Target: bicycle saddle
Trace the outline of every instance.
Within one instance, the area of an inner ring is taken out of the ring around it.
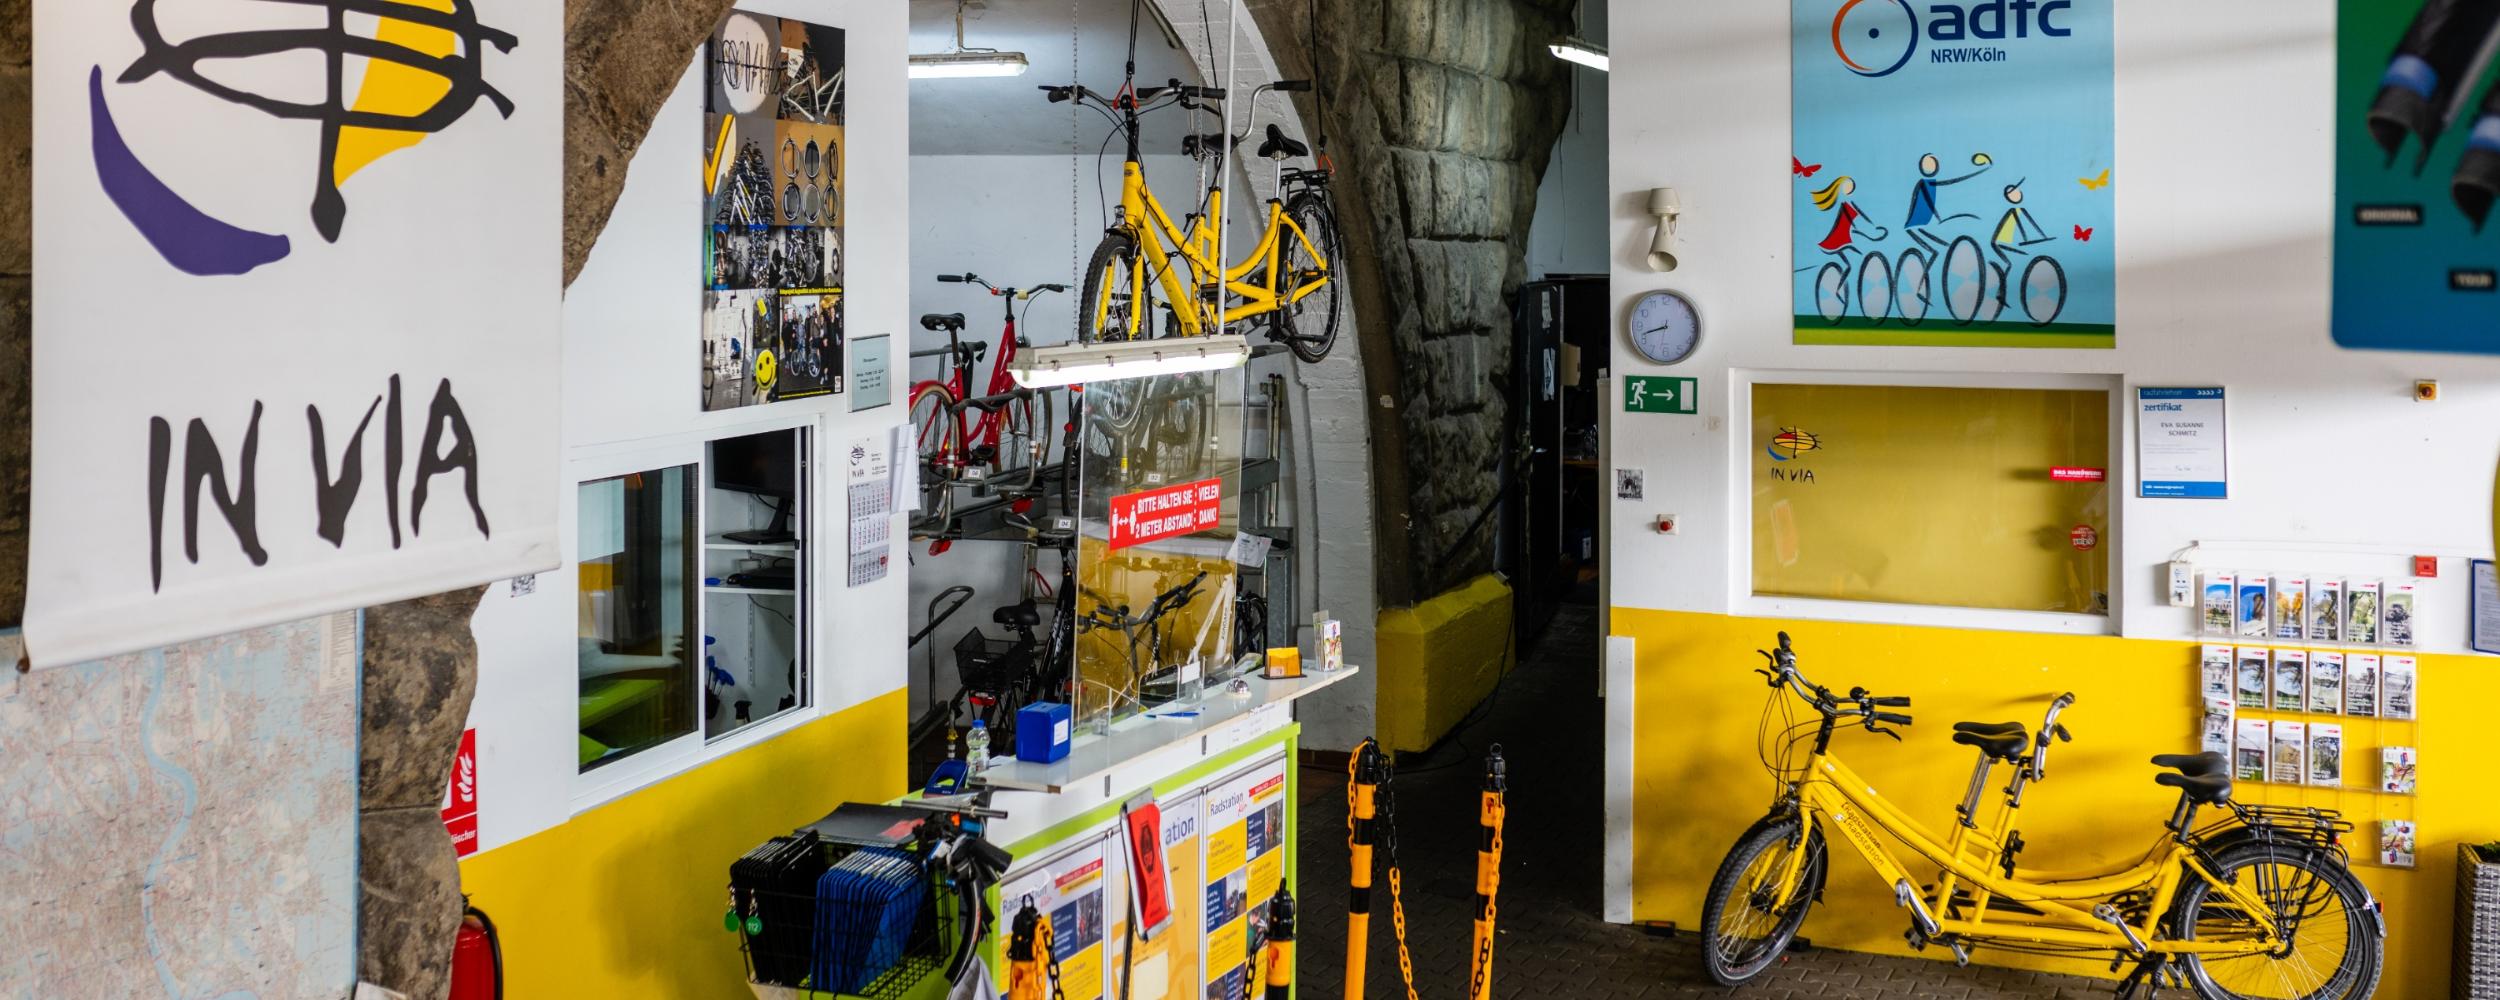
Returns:
[[[1310,151],[1308,146],[1285,135],[1279,126],[1271,123],[1266,127],[1266,140],[1258,150],[1259,156],[1277,160],[1308,156]]]
[[[993,622],[1003,626],[1017,627],[1029,629],[1039,626],[1042,617],[1033,602],[1024,602],[1016,605],[1001,607],[993,612]]]
[[[2019,759],[2029,742],[2029,732],[2019,723],[2012,722],[1991,724],[1967,722],[1961,722],[1954,725],[1953,743],[1981,748],[1989,757],[2010,762]]]
[[[2166,772],[2156,776],[2157,784],[2179,788],[2190,801],[2200,805],[2221,805],[2230,802],[2233,790],[2233,781],[2227,774],[2195,775]]]
[[[1223,132],[1194,134],[1186,136],[1182,139],[1182,150],[1185,155],[1196,157],[1225,148],[1230,137]]]
[[[2192,777],[2204,777],[2224,774],[2229,771],[2229,758],[2220,752],[2205,752],[2191,755],[2181,754],[2167,754],[2154,756],[2150,762],[2156,766],[2177,771]]]
[[[959,332],[965,327],[965,319],[962,313],[950,313],[944,314],[932,313],[923,315],[920,319],[920,324],[924,329],[932,331],[949,330]]]

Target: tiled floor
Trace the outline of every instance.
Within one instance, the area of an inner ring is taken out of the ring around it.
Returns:
[[[1597,621],[1591,608],[1566,608],[1528,659],[1475,721],[1433,753],[1407,759],[1395,780],[1407,916],[1419,997],[1427,1000],[1465,997],[1478,827],[1476,813],[1484,750],[1493,742],[1505,743],[1510,779],[1494,997],[1777,999],[1794,997],[1973,998],[2106,998],[2112,987],[2089,980],[1834,951],[1800,951],[1775,972],[1734,994],[1714,984],[1701,971],[1693,938],[1603,922],[1601,918],[1602,732],[1596,695]],[[1344,772],[1307,767],[1302,775],[1300,986],[1304,998],[1333,998],[1343,995],[1346,866]],[[1402,1000],[1384,876],[1374,906],[1367,997]]]

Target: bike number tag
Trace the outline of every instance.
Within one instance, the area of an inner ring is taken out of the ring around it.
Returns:
[[[963,471],[963,478],[968,481],[979,482],[986,480],[988,474],[987,470],[979,466],[966,466]]]

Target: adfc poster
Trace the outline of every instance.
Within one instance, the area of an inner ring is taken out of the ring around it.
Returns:
[[[2489,55],[2500,42],[2500,4],[2470,0],[2342,0],[2335,115],[2337,184],[2333,338],[2345,347],[2500,353],[2500,235],[2488,224],[2500,191],[2500,90],[2488,73]]]
[[[1244,774],[1215,786],[1205,797],[1204,940],[1205,1000],[1234,1000],[1245,995],[1266,933],[1266,905],[1283,883],[1286,846],[1289,838],[1286,763],[1280,759],[1260,764]]]
[[[1008,926],[1028,902],[1051,921],[1054,938],[1053,957],[1059,966],[1060,986],[1067,1000],[1101,1000],[1109,986],[1106,942],[1108,938],[1114,869],[1107,864],[1113,842],[1106,835],[1003,881],[1000,892],[1001,921]]]
[[[2111,348],[2115,338],[2115,195],[2121,181],[2114,155],[2113,0],[1987,0],[1957,3],[1910,0],[1792,0],[1793,152],[1791,164],[1795,339],[1800,344]]]
[[[1135,941],[1135,960],[1129,967],[1135,980],[1126,1000],[1164,1000],[1190,997],[1199,977],[1201,899],[1191,888],[1202,884],[1201,796],[1194,795],[1162,802],[1161,827],[1164,858],[1173,893],[1173,921],[1156,939]],[[1112,886],[1121,896],[1116,905],[1110,934],[1115,965],[1119,948],[1127,941],[1124,867]],[[1112,859],[1114,866],[1126,865],[1126,851],[1116,849]],[[1116,972],[1111,983],[1119,983]]]

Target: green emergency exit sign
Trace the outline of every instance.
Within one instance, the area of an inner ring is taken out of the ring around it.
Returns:
[[[1653,376],[1628,376],[1624,381],[1625,391],[1624,410],[1632,413],[1697,414],[1697,380],[1693,378]]]

